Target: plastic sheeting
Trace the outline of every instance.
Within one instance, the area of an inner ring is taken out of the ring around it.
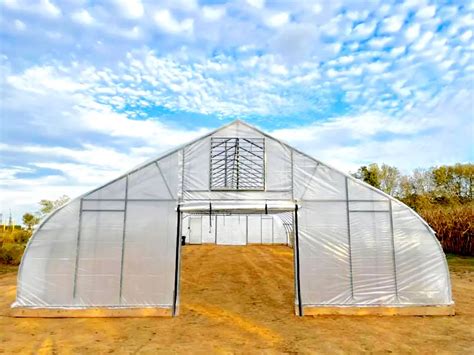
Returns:
[[[298,237],[298,248],[295,263],[299,278],[294,298],[304,306],[375,306],[447,305],[452,303],[449,275],[444,255],[434,233],[422,219],[406,206],[383,193],[308,156],[248,125],[237,121],[134,169],[115,180],[74,200],[52,214],[43,222],[29,242],[19,271],[17,299],[14,306],[66,308],[103,307],[177,307],[179,302],[179,237],[185,233],[191,243],[243,244],[258,243],[292,243]],[[212,137],[265,138],[265,189],[260,191],[214,191],[210,189],[210,142]],[[295,234],[294,215],[294,206],[298,204],[298,235]],[[209,205],[217,213],[205,216],[205,212]],[[178,220],[183,222],[181,230],[177,229]]]
[[[289,244],[289,231],[285,230],[284,221],[276,214],[271,214],[267,215],[255,214],[248,215],[244,214],[236,214],[232,215],[188,215],[183,218],[184,229],[183,234],[186,238],[187,244],[210,244],[233,245],[262,244]]]

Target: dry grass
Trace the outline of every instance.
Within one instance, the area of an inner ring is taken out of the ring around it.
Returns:
[[[421,215],[436,232],[445,252],[448,253],[453,253],[461,255],[467,255],[474,256],[474,214],[473,212],[474,206],[473,202],[468,204],[461,204],[447,207],[439,206],[435,206],[423,209],[420,212]]]

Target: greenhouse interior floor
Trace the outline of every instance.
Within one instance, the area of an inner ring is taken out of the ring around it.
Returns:
[[[7,273],[0,275],[0,353],[30,352],[41,353],[114,353],[220,352],[225,353],[260,351],[275,352],[321,352],[325,353],[344,352],[448,352],[465,353],[474,352],[474,258],[452,257],[449,261],[457,315],[453,317],[379,317],[375,316],[353,317],[348,316],[300,317],[294,316],[293,253],[289,247],[264,245],[239,246],[187,245],[183,249],[181,280],[181,303],[180,316],[175,318],[67,318],[63,319],[11,318],[9,306],[15,299],[16,273],[9,268]]]

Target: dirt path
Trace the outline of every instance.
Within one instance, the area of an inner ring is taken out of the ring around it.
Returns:
[[[293,315],[293,262],[291,249],[283,246],[186,246],[183,251],[181,289],[181,315],[175,318],[95,319],[17,319],[8,317],[9,305],[14,301],[15,293],[16,275],[12,273],[0,276],[0,353],[76,353],[80,352],[109,353],[167,353],[171,352],[196,353],[300,352],[305,353],[387,352],[408,353],[474,353],[474,270],[463,267],[463,263],[456,263],[452,273],[453,291],[457,306],[457,317],[349,317],[299,318]]]

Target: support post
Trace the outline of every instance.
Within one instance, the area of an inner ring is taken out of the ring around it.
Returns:
[[[392,204],[392,200],[389,200],[390,227],[392,244],[393,260],[394,275],[395,291],[397,302],[399,301],[398,290],[397,269],[396,256],[394,236],[393,215]]]
[[[73,286],[73,299],[77,298],[76,297],[77,289],[78,265],[79,261],[80,240],[81,236],[82,220],[82,216],[83,210],[82,212],[83,204],[83,200],[81,197],[80,201],[79,214],[78,229],[76,246],[75,265],[74,275]]]
[[[180,206],[178,203],[177,210],[177,221],[176,242],[175,265],[175,272],[173,300],[172,311],[172,316],[176,316],[177,307],[178,289],[179,267],[179,255],[181,242],[180,244],[181,221],[181,215]]]
[[[354,299],[353,275],[352,256],[351,234],[350,221],[349,195],[348,188],[348,179],[346,176],[345,181],[345,186],[346,206],[347,222],[348,244],[349,263],[350,273],[350,277],[351,295],[351,299]]]
[[[298,221],[298,204],[295,204],[295,213],[294,211],[295,219],[295,262],[296,260],[295,267],[295,275],[297,287],[297,290],[298,308],[299,316],[303,316],[303,310],[301,294],[300,273],[300,269],[299,248],[299,244]]]
[[[123,279],[124,257],[125,253],[125,247],[126,227],[127,211],[128,195],[128,191],[129,177],[130,176],[126,175],[125,196],[124,209],[123,228],[122,237],[121,254],[120,275],[119,301],[120,305],[122,303],[122,299]]]

